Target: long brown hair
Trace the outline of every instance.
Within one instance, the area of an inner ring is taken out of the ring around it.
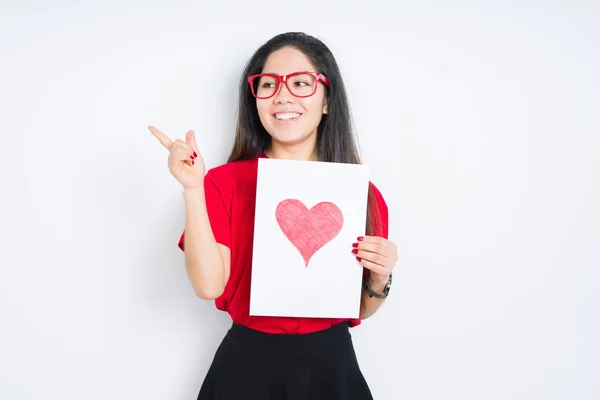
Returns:
[[[324,114],[317,130],[316,151],[321,161],[343,163],[362,164],[353,134],[351,114],[345,87],[336,60],[327,46],[317,38],[300,32],[291,32],[277,35],[265,43],[255,52],[246,65],[239,83],[239,95],[238,116],[235,139],[228,161],[232,162],[254,158],[270,147],[271,138],[261,123],[257,112],[256,101],[247,82],[247,76],[261,73],[267,59],[270,54],[284,47],[291,47],[300,51],[309,59],[315,70],[327,76],[330,85],[325,89],[328,102],[328,114]],[[366,234],[381,236],[383,232],[383,226],[381,222],[381,214],[373,187],[369,183],[366,228]]]

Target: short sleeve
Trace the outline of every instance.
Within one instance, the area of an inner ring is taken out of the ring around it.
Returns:
[[[231,202],[227,200],[227,196],[223,196],[223,188],[219,188],[210,172],[205,177],[204,184],[206,205],[209,219],[214,236],[217,242],[227,247],[231,247],[231,214],[230,206]],[[184,246],[185,230],[181,235],[177,246],[183,251],[185,251]]]
[[[373,229],[372,236],[379,236],[388,239],[388,207],[381,193],[375,185],[370,182],[370,188],[373,194],[373,201],[369,199],[369,208],[373,222]],[[363,268],[363,278],[366,278],[369,272],[368,268]]]
[[[373,217],[373,231],[373,235],[382,237],[388,240],[389,228],[389,219],[388,208],[387,204],[378,188],[373,184],[373,183],[369,183],[374,196],[375,202],[370,205],[371,214]]]

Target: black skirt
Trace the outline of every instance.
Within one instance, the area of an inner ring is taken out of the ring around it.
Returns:
[[[199,393],[198,400],[336,400],[373,400],[372,395],[359,367],[347,321],[323,331],[301,335],[264,333],[234,323],[219,346]]]

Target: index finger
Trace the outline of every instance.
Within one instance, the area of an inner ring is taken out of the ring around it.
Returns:
[[[378,236],[374,236],[364,235],[364,236],[359,237],[363,239],[356,238],[359,240],[357,241],[362,241],[366,243],[379,244],[385,247],[392,247],[390,241],[382,237]]]
[[[148,128],[155,137],[160,141],[163,146],[169,150],[170,150],[171,147],[173,143],[173,141],[163,133],[153,126],[148,126]]]

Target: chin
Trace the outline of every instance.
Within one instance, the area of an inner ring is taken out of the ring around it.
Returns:
[[[311,138],[311,134],[306,134],[294,132],[268,132],[273,140],[282,144],[287,144],[292,145],[296,144],[301,143]]]

